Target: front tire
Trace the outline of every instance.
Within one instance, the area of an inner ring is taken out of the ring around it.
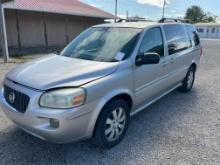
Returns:
[[[101,148],[109,148],[113,147],[122,141],[123,138],[127,130],[129,123],[130,119],[129,108],[128,104],[123,100],[121,99],[115,99],[111,101],[103,108],[103,109],[97,121],[94,133],[93,140],[95,144]]]
[[[183,79],[183,83],[181,87],[179,87],[179,90],[182,92],[186,93],[191,91],[194,84],[195,78],[195,69],[194,67],[190,67],[189,71],[188,71],[186,76],[184,80]]]

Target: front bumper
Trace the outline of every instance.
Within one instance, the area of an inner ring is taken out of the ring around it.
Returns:
[[[38,102],[39,98],[43,92],[33,90],[14,83],[10,81],[6,80],[5,84],[11,88],[26,94],[31,97],[29,104],[25,113],[18,112],[12,107],[7,103],[3,96],[3,92],[0,93],[0,100],[1,106],[3,110],[7,117],[13,121],[14,123],[27,132],[41,139],[52,142],[57,143],[65,143],[84,139],[88,138],[92,136],[94,121],[94,111],[95,107],[94,107],[96,103],[87,104],[80,107],[71,109],[63,110],[57,110],[39,107]],[[55,127],[50,123],[51,119],[56,119],[56,121],[59,121],[59,126]]]

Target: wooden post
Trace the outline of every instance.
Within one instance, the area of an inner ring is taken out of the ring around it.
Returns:
[[[21,50],[21,43],[20,30],[19,19],[18,12],[16,9],[15,13],[16,11],[16,24],[17,34],[18,46],[20,52]]]
[[[4,8],[2,6],[2,2],[0,2],[0,32],[1,40],[2,54],[4,58],[4,61],[5,63],[8,62],[9,58],[8,46],[7,39],[6,28],[5,21],[5,17]]]
[[[48,42],[47,29],[46,22],[45,13],[42,13],[43,22],[44,30],[45,44],[46,49],[48,49]]]
[[[84,24],[84,31],[87,27],[87,20],[85,16],[83,20]]]
[[[65,30],[66,40],[66,44],[70,43],[69,42],[68,29],[68,16],[65,15]]]

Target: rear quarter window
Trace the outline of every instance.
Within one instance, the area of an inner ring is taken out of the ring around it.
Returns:
[[[183,51],[190,47],[190,42],[187,35],[186,34],[183,26],[181,25],[176,24],[174,25],[170,24],[172,25],[164,25],[164,29],[166,38],[168,45],[169,56],[170,55]]]
[[[186,29],[190,40],[191,46],[194,46],[192,47],[197,46],[200,44],[200,40],[199,36],[195,27],[191,25],[186,25]]]

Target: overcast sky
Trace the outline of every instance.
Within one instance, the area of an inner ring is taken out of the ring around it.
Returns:
[[[163,0],[118,0],[118,15],[124,17],[126,14],[127,9],[129,13],[129,16],[134,16],[136,15],[155,20],[161,18],[162,12]],[[182,16],[184,15],[187,8],[188,7],[192,5],[198,5],[202,7],[205,11],[208,11],[216,15],[220,15],[220,0],[167,0],[167,6],[165,16],[168,17],[177,17]],[[113,14],[114,12],[115,0],[80,0],[82,1],[99,8],[109,12]]]

